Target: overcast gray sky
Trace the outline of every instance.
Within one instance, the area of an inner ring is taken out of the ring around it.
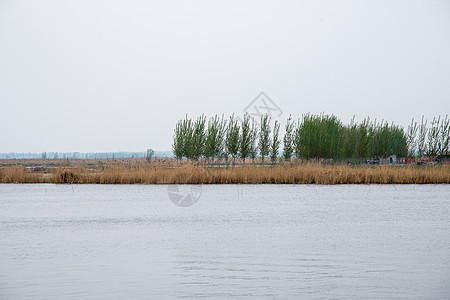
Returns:
[[[393,121],[406,127],[412,117],[431,116],[450,113],[450,1],[188,1],[184,0],[138,1],[0,1],[0,152],[81,151],[143,151],[148,148],[170,150],[175,122],[185,116],[241,113],[262,90],[283,110],[282,121],[292,114],[296,119],[306,112],[335,114],[346,124],[354,114],[359,121],[366,116]]]

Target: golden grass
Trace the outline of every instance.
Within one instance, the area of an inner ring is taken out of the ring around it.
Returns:
[[[32,173],[28,171],[22,166],[12,166],[14,167],[4,168],[0,169],[0,183],[32,183],[45,182],[45,178],[44,174]]]
[[[146,166],[142,164],[133,165],[125,164],[112,164],[93,169],[89,169],[82,166],[67,168],[57,168],[50,174],[31,172],[22,167],[13,167],[0,169],[0,183],[40,183],[44,182],[65,183],[112,184],[425,184],[450,183],[450,165],[428,166],[355,166],[308,164],[292,166],[251,166],[231,168],[218,167],[214,168],[201,167],[190,164],[183,165],[179,167]]]

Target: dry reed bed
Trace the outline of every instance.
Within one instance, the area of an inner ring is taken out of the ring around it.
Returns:
[[[79,167],[67,169],[60,168],[49,174],[30,172],[22,167],[15,167],[0,169],[0,183],[65,183],[98,184],[425,184],[450,183],[450,166],[398,166],[394,167],[386,166],[324,166],[317,164],[308,164],[295,166],[275,166],[259,167],[253,166],[230,168],[209,168],[192,165],[185,165],[175,168],[144,167],[134,168],[123,166],[109,166],[103,169],[95,170]]]

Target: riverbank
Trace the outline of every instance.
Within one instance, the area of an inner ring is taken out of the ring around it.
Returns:
[[[359,166],[308,164],[277,166],[243,166],[234,168],[197,166],[192,164],[187,164],[176,167],[155,166],[143,164],[130,164],[116,163],[109,165],[99,165],[94,168],[89,168],[83,165],[73,166],[59,166],[52,169],[40,168],[30,169],[20,165],[4,167],[0,170],[0,183],[58,183],[81,184],[450,184],[450,165],[422,166],[373,166],[363,165]]]

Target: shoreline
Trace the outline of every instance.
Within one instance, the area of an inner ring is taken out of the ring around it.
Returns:
[[[251,165],[235,167],[220,167],[198,166],[191,164],[186,164],[179,166],[165,166],[140,163],[134,164],[121,163],[101,164],[94,167],[83,164],[31,169],[21,165],[2,167],[0,171],[0,183],[45,183],[68,184],[318,184],[323,185],[346,184],[450,184],[450,165],[419,166],[411,165],[377,166],[369,165],[324,165],[313,163],[286,165],[273,165],[269,166]]]

